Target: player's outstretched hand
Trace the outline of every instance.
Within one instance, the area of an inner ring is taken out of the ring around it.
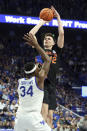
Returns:
[[[42,19],[40,19],[39,23],[43,23],[41,24],[43,25],[50,22],[51,21],[46,21]]]
[[[54,17],[59,17],[60,19],[60,16],[56,9],[52,6],[51,5],[51,9],[52,9],[54,13]]]
[[[38,45],[37,39],[36,39],[35,35],[31,34],[33,33],[28,33],[26,34],[25,34],[23,38],[26,42],[26,44],[31,45],[29,46],[36,47],[34,46]]]

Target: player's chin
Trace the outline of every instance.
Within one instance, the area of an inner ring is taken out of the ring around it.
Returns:
[[[47,44],[43,46],[46,48],[48,48],[50,46]]]

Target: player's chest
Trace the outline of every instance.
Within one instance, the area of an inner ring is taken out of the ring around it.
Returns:
[[[51,50],[53,51],[46,51],[46,54],[49,55],[50,59],[51,59],[51,63],[54,64],[56,64],[58,56],[55,50]]]

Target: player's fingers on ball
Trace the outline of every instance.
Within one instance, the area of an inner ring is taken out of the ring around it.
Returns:
[[[55,7],[51,6],[51,9],[54,10],[54,8]]]

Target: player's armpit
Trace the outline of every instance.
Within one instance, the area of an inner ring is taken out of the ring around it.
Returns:
[[[47,79],[47,74],[42,68],[41,71],[39,73],[39,78],[42,82],[46,77]]]

